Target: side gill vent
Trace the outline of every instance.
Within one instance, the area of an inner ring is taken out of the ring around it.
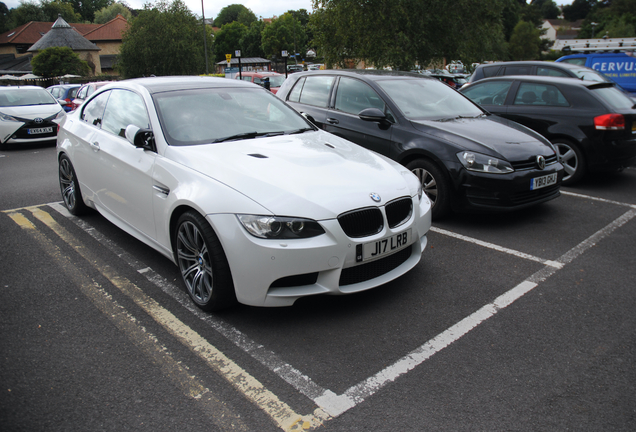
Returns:
[[[326,146],[331,148],[334,149],[335,149],[335,146],[332,145],[328,143],[325,143]]]

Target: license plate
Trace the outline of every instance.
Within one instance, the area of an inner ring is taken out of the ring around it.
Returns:
[[[545,176],[534,178],[531,181],[530,190],[534,190],[549,186],[555,184],[557,181],[557,173],[553,173]]]
[[[361,245],[363,250],[357,254],[357,262],[364,261],[380,258],[391,254],[407,247],[411,242],[411,229],[410,229],[398,234]]]
[[[33,134],[39,134],[50,133],[54,130],[53,129],[52,127],[44,127],[42,128],[34,128],[28,129],[28,134],[32,135]]]

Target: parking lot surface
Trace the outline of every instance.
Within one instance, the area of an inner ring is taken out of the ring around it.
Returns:
[[[630,168],[617,175],[591,178],[574,187],[563,188],[560,198],[523,212],[496,214],[459,214],[435,223],[421,262],[413,271],[386,285],[358,295],[302,298],[292,307],[271,309],[240,306],[219,314],[202,313],[194,307],[182,289],[178,269],[166,259],[113,226],[98,214],[75,219],[59,203],[55,168],[48,175],[18,182],[22,191],[3,189],[0,212],[2,312],[0,420],[10,430],[368,430],[634,430],[636,426],[636,253],[636,169]],[[6,186],[8,173],[22,172],[55,162],[54,149],[43,148],[30,155],[28,150],[6,152],[0,159],[0,178]]]

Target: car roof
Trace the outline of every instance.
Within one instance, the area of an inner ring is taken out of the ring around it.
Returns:
[[[536,61],[510,61],[506,62],[497,62],[485,64],[481,64],[477,67],[482,68],[492,66],[550,66],[562,69],[577,70],[586,69],[590,69],[584,66],[568,63],[558,62]]]
[[[174,76],[170,77],[152,77],[138,78],[111,83],[113,88],[130,85],[143,87],[151,94],[168,91],[207,88],[233,88],[237,87],[254,88],[260,88],[259,86],[245,81],[233,79],[229,79],[217,77],[189,76]]]
[[[274,71],[263,71],[261,72],[241,72],[241,75],[244,76],[263,76],[280,75],[284,75]]]
[[[301,72],[293,74],[294,77],[321,75],[329,75],[352,76],[363,77],[369,80],[374,81],[385,79],[388,77],[392,77],[397,79],[404,78],[434,79],[429,76],[416,73],[401,71],[393,71],[370,69],[331,69],[329,70],[318,70]]]
[[[18,86],[4,86],[0,87],[1,91],[17,91],[25,89],[41,89],[46,91],[47,90],[39,86],[31,85],[20,85]]]
[[[601,87],[616,86],[616,83],[576,79],[564,77],[545,76],[533,75],[510,75],[506,76],[500,76],[485,78],[470,84],[466,88],[475,86],[481,83],[486,83],[492,81],[512,81],[514,80],[528,82],[535,82],[549,84],[554,84],[571,86],[592,87],[596,87],[603,86]]]

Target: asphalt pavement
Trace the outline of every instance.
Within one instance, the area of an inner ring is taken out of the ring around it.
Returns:
[[[7,431],[263,431],[292,430],[377,431],[555,431],[636,431],[636,168],[614,175],[590,177],[576,186],[563,188],[559,199],[520,212],[482,215],[460,214],[434,223],[422,261],[413,271],[384,286],[357,295],[303,298],[290,308],[260,308],[240,306],[214,315],[197,310],[183,291],[178,270],[169,260],[121,231],[96,213],[78,219],[68,214],[60,204],[55,148],[50,145],[0,151],[0,425]]]

